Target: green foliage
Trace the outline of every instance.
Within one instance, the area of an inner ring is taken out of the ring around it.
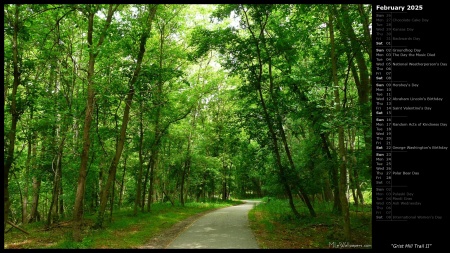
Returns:
[[[163,195],[171,197],[177,211],[181,211],[180,194],[184,194],[187,208],[201,208],[207,204],[194,202],[221,199],[226,192],[229,197],[255,198],[269,195],[282,199],[286,194],[276,157],[279,151],[282,169],[286,172],[287,182],[295,196],[302,186],[308,196],[318,196],[327,190],[332,192],[332,170],[338,167],[337,128],[345,127],[346,152],[352,161],[347,170],[356,172],[366,203],[370,203],[371,171],[370,167],[371,141],[370,102],[361,105],[359,91],[349,66],[361,73],[360,65],[348,60],[360,51],[369,70],[371,65],[366,52],[370,45],[365,37],[360,14],[354,5],[336,6],[336,42],[338,89],[342,110],[336,110],[331,70],[331,51],[327,27],[329,5],[297,4],[252,5],[248,4],[193,5],[158,5],[150,30],[148,19],[150,5],[123,4],[118,7],[107,30],[103,32],[109,5],[102,4],[52,5],[35,5],[23,4],[18,7],[18,67],[21,74],[16,96],[16,108],[20,116],[17,124],[14,163],[10,176],[11,218],[21,220],[21,197],[28,200],[27,212],[30,212],[33,178],[41,181],[38,211],[46,219],[53,189],[57,159],[61,159],[61,193],[57,193],[66,217],[72,216],[82,155],[90,52],[99,53],[95,59],[93,78],[95,101],[90,129],[90,146],[84,203],[85,216],[94,213],[98,207],[100,190],[106,179],[111,158],[115,152],[128,92],[134,92],[123,152],[128,155],[124,173],[124,154],[120,160],[114,185],[112,229],[119,230],[127,226],[118,209],[120,195],[123,207],[135,203],[138,181],[145,184],[148,197],[150,157],[155,158],[154,175],[154,194],[159,196],[152,205],[152,213],[171,206],[170,202],[160,203]],[[8,146],[12,120],[12,90],[14,77],[13,40],[16,5],[4,5],[5,43],[4,71],[5,77],[4,129],[5,151]],[[275,199],[265,204],[280,222],[294,220],[286,201]],[[141,35],[149,33],[139,77],[134,86],[130,86],[136,67]],[[95,241],[86,240],[79,243],[67,240],[62,248],[83,248],[96,247]],[[88,46],[88,13],[94,13],[93,47]],[[358,45],[350,44],[345,24],[353,27]],[[304,205],[299,205],[302,217],[306,219]],[[145,238],[143,233],[136,237],[135,244]],[[143,178],[138,178],[139,168],[143,168]],[[275,232],[276,227],[270,222],[266,225]],[[290,162],[286,149],[290,151],[294,167]],[[284,148],[283,134],[289,149]],[[102,46],[97,46],[103,35]]]
[[[92,248],[93,244],[93,242],[91,238],[82,238],[84,239],[80,242],[76,242],[72,240],[72,236],[70,233],[66,233],[65,240],[61,243],[56,245],[54,248],[65,249],[88,249]]]

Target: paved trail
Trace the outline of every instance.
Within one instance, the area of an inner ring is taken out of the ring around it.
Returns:
[[[246,201],[246,203],[241,205],[223,208],[207,214],[197,220],[193,223],[166,247],[170,249],[192,249],[197,248],[220,249],[228,249],[232,248],[237,249],[258,249],[258,246],[254,236],[249,226],[248,217],[248,212],[258,201]]]

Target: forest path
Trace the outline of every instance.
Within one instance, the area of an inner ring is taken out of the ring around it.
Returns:
[[[255,238],[249,226],[248,217],[248,211],[260,202],[258,201],[243,200],[246,202],[240,205],[218,209],[203,216],[195,221],[176,237],[166,248],[173,249],[179,248],[186,249],[200,248],[219,249],[228,249],[232,248],[239,249],[259,249]]]

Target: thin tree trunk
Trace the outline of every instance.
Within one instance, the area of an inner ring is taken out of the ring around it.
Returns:
[[[324,179],[324,184],[323,188],[324,198],[326,202],[332,201],[333,197],[333,196],[329,180],[329,179],[327,175]]]
[[[273,145],[273,150],[280,175],[281,182],[285,190],[286,195],[288,196],[289,202],[291,209],[296,217],[300,219],[300,215],[296,209],[294,204],[291,190],[287,180],[285,170],[282,164],[278,144],[278,138],[273,127],[273,123],[268,111],[262,92],[261,81],[262,83],[263,66],[260,49],[259,47],[259,43],[255,35],[249,26],[248,28],[253,38],[257,50],[258,64],[259,69],[258,73],[255,73],[257,77],[256,86],[259,97],[260,102],[263,108],[264,116],[266,122],[268,126],[270,135]],[[245,16],[247,24],[250,24],[248,20],[247,14],[245,10],[244,11]],[[261,27],[261,35],[264,31],[264,27]],[[267,16],[266,21],[267,23]]]
[[[63,218],[65,217],[64,210],[64,205],[63,207],[64,202],[62,197],[63,195],[62,177],[62,169],[60,165],[60,168],[59,175],[61,175],[60,178],[60,185],[58,193],[59,199],[59,211],[58,209],[59,215],[62,219]]]
[[[39,216],[38,213],[38,208],[39,194],[41,181],[36,176],[32,176],[32,205],[28,221],[29,223],[37,221]],[[33,134],[32,143],[32,156],[31,165],[34,171],[35,170],[37,169],[36,159],[37,153],[37,145],[34,140],[38,139],[37,138],[37,132],[36,130]]]
[[[29,223],[35,222],[40,220],[40,216],[38,212],[39,195],[40,191],[41,180],[36,177],[33,177],[33,190],[32,207],[30,213]]]
[[[364,33],[364,37],[366,41],[365,45],[367,46],[367,50],[366,51],[369,56],[369,60],[371,63],[372,59],[372,37],[369,30],[370,24],[368,14],[365,9],[363,4],[358,4],[358,10],[361,16],[361,22],[363,26]]]
[[[22,213],[22,222],[25,226],[28,222],[27,212],[28,202],[28,190],[30,171],[30,166],[32,166],[32,152],[33,146],[32,142],[34,141],[33,137],[34,133],[30,130],[27,137],[27,142],[28,140],[27,147],[27,158],[25,168],[26,168],[25,173],[25,181],[24,192],[24,196],[22,204],[23,208]],[[34,112],[33,106],[31,106],[30,111],[30,122],[32,122],[33,118],[33,110]]]
[[[285,132],[282,123],[281,117],[278,110],[278,105],[276,92],[272,92],[272,89],[271,92],[271,97],[272,97],[275,104],[276,116],[276,120],[278,128],[278,130],[280,133],[284,148],[290,164],[292,170],[295,171],[295,165],[293,161],[289,146],[288,145]],[[307,206],[308,209],[312,217],[316,217],[316,214],[308,197],[304,189],[303,188],[303,183],[299,182],[298,186],[300,194],[302,195],[302,198]],[[272,88],[274,87],[272,73],[272,67],[271,60],[269,57],[269,71],[270,85]],[[301,180],[300,179],[296,179],[299,181]]]
[[[128,155],[126,155],[124,161],[124,167],[122,176],[121,180],[119,196],[118,208],[120,209],[122,204],[122,200],[124,191],[124,184],[126,169],[127,165],[127,161]]]
[[[155,145],[151,155],[149,164],[150,166],[150,171],[149,180],[150,182],[148,195],[147,206],[147,212],[150,212],[151,208],[151,205],[153,202],[154,185],[155,173],[159,151],[159,140]]]
[[[114,183],[116,179],[114,174],[114,177],[113,182],[111,186],[112,188],[112,192],[110,196],[110,214],[109,221],[111,224],[112,220],[113,212],[114,208],[114,204],[115,190],[115,183]]]
[[[83,147],[81,155],[81,163],[80,167],[75,201],[74,206],[73,239],[78,242],[81,241],[81,230],[83,214],[83,201],[84,197],[87,173],[87,165],[89,156],[90,140],[90,127],[92,119],[92,115],[94,107],[94,97],[95,95],[93,78],[94,72],[95,57],[92,51],[93,49],[92,37],[93,35],[93,25],[95,12],[90,10],[89,16],[88,33],[88,44],[91,51],[89,52],[88,75],[88,95],[84,125],[83,134]]]
[[[358,206],[359,202],[358,204],[358,197],[356,193],[355,186],[355,184],[353,176],[351,172],[349,172],[349,179],[350,187],[352,194],[353,199],[354,201],[354,205],[357,206]],[[352,170],[351,168],[350,170]]]
[[[183,207],[184,205],[184,187],[186,174],[189,166],[190,166],[189,157],[186,157],[185,159],[183,168],[182,173],[181,181],[180,186],[181,184],[180,191],[180,202]],[[189,151],[190,145],[190,141],[188,138],[188,153]],[[186,155],[189,156],[189,155],[190,154]]]
[[[135,203],[134,208],[134,213],[132,213],[136,216],[137,215],[137,211],[139,206],[142,206],[140,202],[141,192],[142,179],[143,167],[143,162],[144,164],[143,157],[143,101],[140,101],[139,108],[140,108],[139,112],[139,165],[139,169],[137,181],[137,187]]]
[[[342,214],[342,210],[340,202],[339,194],[339,190],[338,169],[336,166],[332,166],[330,173],[331,173],[331,177],[332,183],[331,181],[331,186],[333,190],[333,212],[340,215]],[[325,151],[328,158],[331,162],[333,160],[328,143],[326,136],[322,133],[320,135],[322,142],[324,151]]]
[[[162,99],[162,90],[163,82],[162,78],[163,56],[164,34],[164,23],[160,28],[160,32],[159,63],[159,68],[160,70],[158,76],[157,91],[155,95],[155,101],[157,106],[156,111],[154,131],[155,138],[152,146],[150,159],[149,162],[149,170],[150,178],[149,193],[147,204],[147,211],[150,211],[153,198],[154,176],[155,171],[156,167],[156,162],[158,158],[160,139],[162,136],[162,132],[160,128],[161,107]]]
[[[46,226],[49,227],[51,224],[59,219],[58,211],[58,202],[60,194],[60,190],[62,187],[62,163],[63,151],[66,137],[62,135],[55,159],[55,162],[52,162],[52,171],[54,171],[54,179],[52,193],[52,198],[49,211],[47,218],[47,222]],[[57,137],[59,134],[57,132]]]
[[[136,66],[133,76],[129,84],[129,91],[127,97],[125,101],[125,108],[123,116],[122,123],[120,131],[120,135],[116,146],[116,150],[115,155],[110,166],[109,171],[108,178],[100,200],[100,208],[96,225],[98,227],[102,227],[104,213],[106,208],[106,204],[109,191],[115,179],[117,167],[119,161],[124,147],[125,142],[127,125],[128,125],[130,111],[133,97],[135,93],[134,90],[134,86],[137,81],[141,68],[142,60],[144,56],[145,52],[145,47],[151,28],[151,23],[155,15],[157,5],[155,5],[150,8],[147,20],[148,28],[142,35],[140,39],[140,50],[138,54]]]
[[[95,60],[98,54],[98,50],[103,43],[108,28],[111,23],[113,14],[119,5],[113,8],[113,4],[110,4],[106,21],[103,31],[96,46],[94,48],[93,41],[94,19],[97,10],[92,10],[93,6],[88,5],[87,9],[88,13],[88,32],[87,36],[89,52],[89,58],[87,75],[88,87],[88,94],[83,132],[83,147],[81,155],[81,160],[74,207],[73,238],[75,242],[80,242],[82,238],[81,233],[83,214],[83,203],[85,191],[87,172],[87,165],[89,156],[90,142],[90,129],[95,103],[95,91],[94,74]]]
[[[125,111],[123,117],[120,135],[118,142],[117,142],[115,155],[111,163],[107,180],[103,190],[101,192],[100,207],[96,224],[96,227],[102,227],[104,217],[104,213],[106,209],[106,206],[108,198],[109,191],[113,184],[116,174],[117,166],[121,156],[125,142],[127,123],[128,125],[129,113],[134,92],[132,85],[131,85],[126,101]]]
[[[57,168],[55,168],[59,165],[57,165],[58,161],[54,161],[53,163],[52,161],[52,169],[54,172],[54,176],[52,194],[50,205],[48,212],[46,224],[47,229],[52,223],[54,222],[52,221],[57,219],[57,217],[53,217],[55,214],[55,210],[57,209],[56,204],[57,206],[57,199],[59,187],[59,172]],[[56,160],[58,159],[57,157]]]
[[[363,131],[364,135],[365,147],[367,151],[367,164],[369,167],[369,171],[371,174],[372,166],[372,156],[370,151],[372,150],[372,140],[369,134],[371,131],[371,122],[369,101],[369,97],[371,90],[370,85],[370,77],[368,68],[362,52],[361,44],[357,38],[352,26],[348,13],[349,8],[347,4],[343,4],[341,8],[342,18],[342,28],[344,29],[344,33],[348,37],[350,41],[350,45],[358,67],[359,73],[359,82],[356,82],[357,86],[358,94],[358,98],[361,110],[360,116],[363,121]],[[365,44],[371,47],[370,35],[365,34]],[[367,24],[363,22],[364,29],[368,29]],[[334,15],[338,11],[334,9]]]
[[[193,131],[195,130],[196,122],[196,111],[194,111],[192,118],[190,132],[189,130],[188,142],[187,147],[185,160],[182,177],[181,184],[180,203],[181,201],[182,206],[184,206],[186,198],[183,196],[184,194],[184,189],[185,179],[187,182],[187,180],[191,165],[191,144],[193,136]],[[186,195],[187,197],[187,192],[188,188],[186,191]]]
[[[58,187],[56,190],[57,198],[56,196],[55,211],[55,215],[60,219],[64,217],[64,213],[63,200],[62,196],[63,192],[62,177],[63,179],[62,170],[63,154],[64,150],[64,146],[66,138],[66,136],[64,135],[60,145],[59,148],[57,156],[58,156],[57,161],[57,165],[58,183]],[[66,132],[68,130],[68,126],[67,128]]]
[[[148,178],[150,174],[151,165],[151,161],[149,161],[146,169],[146,173],[144,179],[143,187],[142,192],[141,207],[141,211],[144,212],[145,206],[146,187],[147,186]],[[152,159],[150,155],[150,160]],[[150,148],[153,149],[153,148],[154,147]],[[154,145],[153,143],[152,145]]]
[[[20,113],[17,109],[16,100],[16,95],[18,87],[20,84],[20,79],[18,44],[19,22],[19,8],[20,4],[15,4],[15,11],[13,27],[13,58],[14,78],[12,91],[11,96],[11,103],[10,112],[12,117],[11,122],[11,126],[8,139],[9,141],[8,145],[6,158],[4,164],[4,231],[5,231],[9,213],[10,206],[9,193],[8,184],[9,186],[9,172],[12,166],[14,159],[14,151],[15,147],[16,133],[17,123],[19,119]]]
[[[339,169],[340,176],[339,179],[339,184],[340,200],[342,208],[344,224],[343,223],[344,231],[344,235],[346,240],[350,240],[350,223],[348,201],[346,195],[347,182],[346,159],[346,154],[344,140],[344,130],[342,125],[338,125],[338,138],[339,154],[341,158]],[[339,85],[337,77],[337,58],[335,54],[335,47],[333,25],[332,15],[332,11],[330,9],[329,18],[329,28],[330,36],[331,52],[332,72],[334,89],[335,101],[335,110],[338,114],[341,110],[339,91],[338,87]]]

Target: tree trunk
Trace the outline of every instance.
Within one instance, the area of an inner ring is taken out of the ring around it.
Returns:
[[[28,191],[30,171],[30,166],[32,166],[32,154],[34,138],[32,137],[36,134],[30,131],[28,132],[27,141],[27,158],[25,168],[25,178],[24,195],[22,204],[23,208],[22,213],[22,222],[25,226],[28,222],[27,212],[28,204]],[[30,122],[32,122],[33,118],[33,106],[31,106],[30,111]]]
[[[329,180],[330,179],[326,176],[325,175],[324,181],[323,192],[324,196],[324,200],[328,202],[333,200],[333,196]]]
[[[90,140],[90,127],[92,119],[92,115],[94,107],[95,100],[94,99],[95,95],[93,78],[94,72],[95,57],[92,51],[93,49],[92,37],[93,35],[93,25],[95,12],[90,11],[89,15],[88,36],[88,44],[91,51],[89,53],[88,76],[88,96],[86,108],[86,112],[83,131],[83,147],[81,155],[81,163],[80,167],[78,180],[75,200],[74,207],[73,237],[74,241],[79,242],[81,241],[81,232],[83,213],[83,201],[84,197],[87,173],[87,165],[89,156]]]
[[[291,209],[296,217],[300,219],[300,215],[296,209],[294,204],[291,190],[287,180],[285,170],[282,164],[278,144],[278,138],[275,132],[273,123],[268,111],[262,92],[262,86],[261,88],[263,69],[263,65],[259,46],[259,42],[252,30],[251,31],[250,26],[247,26],[250,32],[255,43],[257,51],[258,69],[259,67],[258,73],[255,73],[257,79],[255,84],[259,97],[259,99],[263,109],[265,121],[268,126],[270,135],[273,145],[273,150],[278,169],[279,169],[280,179],[283,186],[285,190],[286,195],[288,196],[289,202]],[[251,24],[248,20],[247,14],[245,10],[244,11],[245,16],[247,24]],[[264,34],[264,24],[261,28],[260,34]],[[266,23],[268,17],[266,15]]]
[[[129,91],[127,97],[125,101],[125,108],[123,116],[122,123],[120,131],[120,135],[117,142],[115,155],[111,163],[109,170],[108,178],[100,200],[100,208],[97,221],[96,223],[96,227],[102,227],[104,213],[106,208],[107,199],[109,192],[109,190],[113,185],[116,175],[117,166],[121,156],[124,147],[126,136],[126,131],[129,119],[129,116],[133,97],[135,93],[134,90],[134,86],[137,81],[141,68],[142,60],[144,56],[145,52],[145,45],[151,29],[151,23],[156,12],[156,5],[150,9],[147,20],[148,28],[142,35],[140,39],[140,50],[137,58],[136,67],[134,71],[133,76],[129,84]]]
[[[113,14],[119,5],[117,5],[114,9],[112,4],[110,4],[104,28],[96,46],[93,45],[94,17],[97,11],[92,9],[97,7],[88,5],[87,10],[88,14],[88,32],[87,36],[89,52],[89,58],[87,75],[88,87],[88,94],[85,118],[83,132],[83,147],[81,155],[81,162],[74,205],[73,232],[73,237],[74,241],[78,242],[82,241],[81,232],[83,213],[83,203],[85,191],[87,172],[87,165],[89,156],[90,142],[90,129],[95,103],[95,91],[94,74],[95,60],[98,54],[98,50],[101,46],[107,33],[106,32],[111,22]]]
[[[272,74],[272,69],[271,58],[269,58],[269,69],[270,87],[272,87],[271,92],[271,96],[273,100],[275,105],[276,115],[276,121],[278,128],[278,130],[280,133],[284,148],[290,164],[291,168],[294,172],[296,171],[294,162],[293,161],[289,146],[288,145],[285,132],[282,123],[281,117],[278,108],[278,103],[277,99],[278,99],[276,91],[274,93],[273,90],[274,86]],[[316,214],[308,197],[304,189],[303,190],[303,185],[300,181],[300,179],[296,179],[299,183],[298,185],[299,191],[312,217],[316,217]]]
[[[57,168],[56,166],[58,177],[58,187],[56,190],[56,196],[57,194],[55,205],[55,216],[57,216],[59,220],[60,219],[64,217],[64,211],[62,195],[63,193],[62,178],[62,164],[63,160],[64,148],[66,137],[66,133],[68,130],[68,125],[62,137],[62,139],[58,149],[57,158]]]
[[[191,164],[191,144],[193,136],[193,131],[195,131],[196,123],[196,112],[194,109],[194,112],[192,116],[191,127],[189,132],[188,141],[187,147],[185,160],[182,177],[181,181],[181,185],[180,202],[183,207],[185,203],[184,190],[185,181],[188,176],[190,170]],[[188,189],[186,189],[186,195],[187,197],[187,193]]]
[[[148,195],[147,206],[147,212],[150,212],[151,208],[151,204],[153,203],[154,183],[156,167],[157,167],[157,162],[159,151],[159,140],[158,143],[155,143],[154,149],[152,152],[149,163],[150,167],[150,173],[149,177],[150,182]]]
[[[58,193],[59,199],[59,207],[58,211],[59,213],[59,217],[63,218],[65,217],[64,210],[64,205],[63,207],[64,202],[62,197],[63,195],[62,177],[61,171],[62,173],[62,169],[60,168],[59,176],[60,174],[61,176],[59,185],[60,185]]]
[[[363,204],[364,204],[364,200],[361,188],[359,183],[358,174],[356,170],[354,170],[354,174],[355,184],[356,191],[359,198],[360,203]]]
[[[371,63],[372,59],[372,37],[369,29],[371,24],[369,21],[368,12],[367,14],[363,4],[358,4],[358,10],[360,14],[361,18],[361,24],[363,25],[364,35],[365,41],[366,41],[365,45],[367,46],[367,50],[366,51],[369,56],[369,60]]]
[[[352,173],[350,171],[349,175],[349,179],[350,187],[352,194],[353,199],[354,201],[354,205],[357,206],[358,206],[358,197],[356,193],[355,186],[355,184]]]
[[[48,227],[55,221],[59,220],[58,209],[58,202],[60,194],[60,190],[62,186],[62,162],[63,152],[65,140],[65,136],[62,136],[60,142],[55,159],[55,162],[52,162],[52,169],[54,172],[54,179],[52,193],[52,198],[49,211],[47,218],[47,222],[46,226]],[[57,132],[57,137],[59,134]]]
[[[123,195],[125,187],[124,188],[125,172],[126,174],[127,161],[128,155],[126,155],[124,161],[124,167],[122,176],[121,180],[119,196],[118,208],[120,209],[122,204]]]
[[[10,112],[12,117],[11,122],[11,126],[8,139],[9,141],[7,150],[6,159],[4,159],[4,231],[5,231],[9,213],[10,205],[8,186],[9,184],[9,172],[12,166],[14,159],[14,154],[16,135],[17,122],[19,121],[20,112],[17,107],[16,102],[16,95],[18,87],[20,84],[20,79],[18,44],[19,22],[19,4],[16,4],[15,7],[13,39],[13,58],[14,78],[12,91],[11,96],[11,103]]]
[[[184,189],[185,179],[187,172],[188,168],[190,165],[189,157],[186,157],[186,160],[185,160],[182,172],[181,182],[180,185],[181,185],[180,190],[180,202],[183,207],[184,205]],[[189,149],[190,144],[188,141],[188,151]]]
[[[110,224],[112,222],[112,218],[114,207],[115,188],[115,184],[116,178],[114,174],[114,177],[113,182],[111,186],[112,188],[112,192],[110,196],[110,215],[109,220]]]
[[[130,109],[132,100],[134,93],[133,84],[131,84],[129,92],[127,96],[124,115],[123,116],[122,124],[118,141],[116,147],[116,151],[110,166],[107,180],[101,192],[100,204],[100,208],[98,214],[96,225],[98,228],[102,227],[104,217],[104,213],[106,209],[106,205],[108,200],[109,192],[113,185],[116,174],[118,162],[119,162],[123,149],[125,141],[126,135],[126,130],[128,122]]]
[[[136,217],[138,208],[140,206],[142,207],[140,198],[141,196],[142,177],[144,160],[143,157],[143,101],[140,101],[139,108],[140,108],[139,113],[139,169],[137,181],[137,187],[135,203],[134,208],[134,213],[133,213]]]
[[[59,160],[58,162],[59,156],[57,155],[56,161],[52,163],[52,168],[54,172],[54,177],[53,184],[52,195],[49,208],[47,218],[46,225],[47,229],[52,223],[58,219],[58,217],[55,217],[55,212],[57,215],[57,206],[58,200],[57,202],[59,187],[59,171],[56,167],[58,166]]]
[[[151,163],[149,160],[147,167],[145,176],[143,184],[141,204],[141,211],[144,212],[145,206],[146,187],[147,186],[148,178],[150,174]],[[152,145],[154,145],[153,143]],[[151,157],[150,158],[151,160]]]
[[[350,240],[350,223],[348,201],[346,195],[347,182],[346,159],[346,153],[344,141],[344,130],[342,125],[338,125],[338,138],[339,154],[341,158],[339,169],[340,176],[339,179],[339,184],[340,200],[342,208],[344,224],[343,223],[344,231],[344,235],[346,240]],[[341,110],[339,91],[338,87],[339,85],[337,75],[337,57],[335,54],[335,47],[333,25],[332,16],[332,12],[330,9],[329,18],[329,26],[330,38],[331,52],[332,72],[334,89],[335,101],[335,110],[338,114]]]
[[[38,212],[39,195],[40,191],[41,180],[36,177],[33,177],[33,190],[32,207],[30,213],[29,223],[35,222],[40,220],[40,216]]]
[[[151,208],[152,200],[153,202],[154,182],[154,175],[156,168],[156,164],[158,157],[160,140],[163,134],[160,128],[161,107],[162,101],[162,93],[163,81],[162,77],[163,59],[164,32],[164,23],[160,29],[159,62],[159,70],[158,77],[157,90],[155,95],[155,99],[154,103],[156,107],[155,123],[154,130],[154,142],[151,148],[151,154],[149,162],[149,170],[146,172],[149,173],[150,181],[147,205],[147,211],[149,212]]]
[[[350,41],[350,45],[358,67],[359,73],[359,82],[355,82],[357,85],[358,95],[358,99],[361,110],[360,111],[360,116],[363,121],[363,128],[365,147],[367,151],[367,164],[371,174],[372,166],[372,157],[371,153],[372,147],[372,140],[370,136],[371,128],[371,120],[370,113],[371,109],[369,105],[370,100],[369,98],[371,90],[370,77],[368,68],[362,52],[361,44],[357,38],[352,26],[352,24],[348,15],[348,5],[343,3],[342,8],[342,27],[344,30],[344,34],[346,34]],[[371,48],[371,39],[369,34],[365,34],[365,45]],[[363,25],[364,29],[368,29],[368,25],[364,21]],[[355,79],[358,79],[358,77],[354,75]],[[334,14],[338,11],[334,10]]]
[[[268,62],[269,72],[270,94],[274,104],[275,118],[275,124],[278,129],[279,134],[281,137],[284,148],[292,171],[295,173],[296,169],[295,165],[293,161],[290,149],[288,145],[285,132],[283,126],[278,104],[278,97],[275,85],[273,81],[272,68],[272,64],[270,55],[269,54]],[[298,185],[299,191],[302,196],[302,198],[305,203],[306,204],[311,216],[314,217],[316,216],[315,212],[307,195],[299,178],[296,180],[299,182]],[[264,31],[261,31],[261,35],[264,43],[265,43]],[[290,199],[290,204],[293,208],[293,200]],[[262,45],[266,48],[265,44]]]
[[[331,183],[331,187],[333,190],[333,213],[335,213],[341,215],[342,213],[342,209],[341,207],[339,195],[338,170],[336,166],[332,166],[330,173],[332,182]],[[320,135],[322,141],[323,147],[324,150],[329,160],[331,161],[333,160],[327,140],[326,136],[322,133]]]

